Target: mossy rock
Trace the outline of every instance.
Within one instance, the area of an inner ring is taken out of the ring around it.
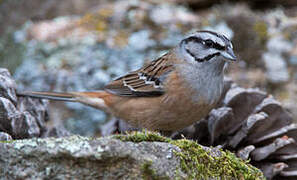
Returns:
[[[157,133],[147,132],[134,132],[127,135],[118,135],[114,136],[114,137],[123,141],[130,141],[138,143],[145,141],[153,142],[157,141],[169,143],[178,147],[182,150],[173,153],[180,158],[180,167],[187,176],[186,180],[187,179],[207,179],[211,178],[216,179],[243,179],[247,180],[260,179],[265,179],[261,171],[248,163],[248,161],[244,161],[238,158],[232,153],[228,151],[224,151],[220,149],[204,147],[193,141],[185,139],[177,140],[173,140],[162,136]],[[152,172],[152,178],[154,175],[153,171],[145,171],[148,172]],[[177,180],[181,177],[176,176]]]
[[[176,140],[172,140],[162,136],[157,133],[147,132],[135,132],[130,134],[99,138],[92,138],[77,136],[73,136],[61,138],[48,138],[42,139],[38,138],[0,142],[0,177],[5,177],[13,179],[63,179],[79,177],[84,177],[84,179],[190,179],[264,179],[262,172],[246,162],[237,158],[234,154],[220,150],[216,148],[209,148],[201,146],[195,142],[186,139]]]

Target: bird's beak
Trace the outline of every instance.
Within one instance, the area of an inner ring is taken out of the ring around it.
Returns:
[[[234,53],[232,48],[230,47],[228,47],[225,51],[221,53],[222,56],[227,59],[232,61],[236,61],[237,59],[237,58]]]

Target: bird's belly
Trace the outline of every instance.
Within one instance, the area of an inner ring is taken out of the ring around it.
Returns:
[[[189,99],[185,98],[181,96],[170,96],[170,98],[165,96],[150,98],[145,98],[127,99],[121,103],[117,104],[123,107],[116,107],[116,109],[121,109],[121,111],[115,111],[114,115],[124,120],[130,124],[135,127],[145,128],[151,130],[163,130],[170,131],[179,130],[184,128],[192,124],[197,121],[206,116],[213,107],[202,102],[196,103]]]
[[[171,112],[166,114],[166,110],[163,115],[162,113],[164,112],[160,112],[161,115],[164,120],[162,121],[158,121],[158,127],[155,128],[159,128],[162,130],[179,130],[184,128],[196,122],[205,117],[214,106],[202,101],[195,102],[193,99],[186,98],[185,96],[180,96],[173,99],[172,99],[170,103],[166,103],[166,108],[164,106],[163,109],[166,109]]]

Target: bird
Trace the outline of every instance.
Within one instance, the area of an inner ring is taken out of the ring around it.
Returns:
[[[156,131],[178,131],[198,121],[206,116],[217,104],[222,96],[223,88],[224,70],[229,63],[237,60],[233,50],[232,42],[224,35],[213,31],[200,30],[188,35],[178,43],[179,44],[160,57],[150,62],[139,69],[128,73],[112,81],[100,90],[85,92],[42,92],[32,91],[18,92],[18,96],[22,96],[60,101],[78,102],[101,110],[123,120],[134,127],[139,128]]]

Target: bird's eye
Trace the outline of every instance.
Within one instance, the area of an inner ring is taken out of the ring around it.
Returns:
[[[205,40],[205,42],[206,46],[211,47],[215,46],[214,45],[213,41],[211,40]]]

